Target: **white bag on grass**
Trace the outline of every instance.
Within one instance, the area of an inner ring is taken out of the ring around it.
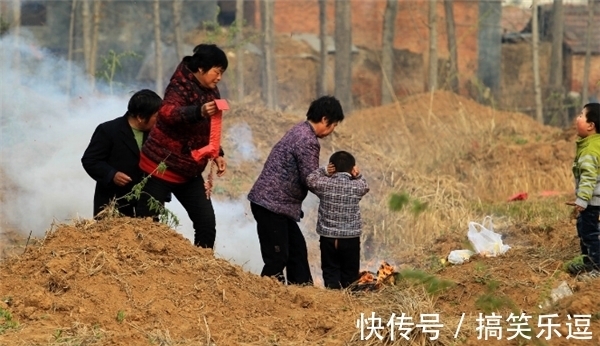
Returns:
[[[486,216],[481,224],[471,221],[468,225],[468,238],[477,253],[485,257],[495,257],[505,253],[511,246],[504,245],[500,234],[495,233],[493,230],[492,220],[490,216]]]
[[[470,257],[475,253],[470,250],[452,250],[448,256],[448,262],[449,262],[453,264],[462,264],[470,259]]]

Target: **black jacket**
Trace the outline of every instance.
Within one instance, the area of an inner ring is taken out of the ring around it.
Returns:
[[[95,217],[111,199],[121,197],[131,191],[133,186],[141,181],[143,176],[139,166],[139,160],[140,152],[126,115],[98,125],[81,160],[84,169],[96,182],[93,211]],[[112,178],[119,170],[132,178],[132,182],[122,187],[115,185]],[[135,199],[130,202],[123,199],[119,204],[119,211],[128,216],[133,216],[133,206]],[[146,140],[148,133],[144,133],[144,141]]]

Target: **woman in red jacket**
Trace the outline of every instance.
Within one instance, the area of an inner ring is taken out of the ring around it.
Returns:
[[[217,85],[228,66],[228,61],[224,52],[214,44],[200,44],[194,48],[194,54],[183,58],[173,75],[166,89],[164,99],[158,115],[157,121],[142,149],[140,157],[140,168],[147,174],[152,175],[144,187],[136,212],[138,216],[156,216],[157,211],[150,210],[148,203],[149,195],[163,204],[171,193],[177,198],[189,215],[195,231],[194,245],[206,248],[213,248],[216,235],[216,226],[214,210],[211,201],[207,196],[202,173],[210,160],[206,157],[196,161],[192,156],[193,151],[209,145],[210,127],[210,118],[218,112],[214,100],[219,99],[220,95]],[[221,149],[219,155],[215,160],[218,176],[223,175],[226,169],[226,163]],[[163,161],[168,168],[163,172],[159,172],[158,167]]]

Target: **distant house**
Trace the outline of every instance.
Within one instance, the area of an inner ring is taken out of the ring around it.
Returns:
[[[587,26],[589,7],[585,5],[564,4],[563,66],[564,87],[567,92],[571,91],[582,92],[584,65],[586,50]],[[503,12],[503,42],[508,44],[515,43],[521,43],[525,45],[531,45],[531,11],[518,8]],[[591,54],[590,75],[588,76],[589,94],[592,95],[600,92],[600,41],[600,1],[594,1],[594,17],[592,23],[590,47]],[[541,47],[540,59],[548,61],[541,61],[542,78],[544,82],[545,74],[549,73],[547,65],[549,60],[549,45],[552,39],[552,19],[553,15],[552,4],[539,5],[539,14],[538,12]],[[527,24],[522,26],[525,18]]]
[[[502,74],[501,89],[497,104],[500,108],[531,114],[535,114],[535,96],[533,84],[531,13],[531,9],[521,7],[505,6],[503,10],[502,26],[503,30],[502,43]],[[562,71],[564,92],[570,95],[581,95],[584,68],[588,5],[576,5],[572,4],[564,4],[563,66]],[[545,102],[555,98],[549,85],[552,36],[551,38],[552,2],[539,6],[539,22],[540,34],[539,57],[539,67],[543,100],[545,105],[544,113],[549,116],[548,121],[556,121],[562,112],[560,108],[551,108],[555,102]],[[600,90],[600,34],[600,26],[593,24],[591,67],[588,82],[590,99],[598,98]],[[572,98],[562,105],[570,107],[569,111],[571,115],[577,111],[575,103],[576,98]],[[600,22],[600,2],[596,2],[594,23]]]
[[[565,86],[568,91],[581,91],[583,82],[584,64],[586,51],[587,37],[587,22],[589,10],[588,6],[565,5],[564,10],[564,42]],[[594,7],[594,17],[592,23],[590,46],[591,55],[590,74],[588,77],[589,93],[591,95],[600,92],[600,55],[600,1],[596,1]],[[548,5],[542,7],[540,14],[543,23],[546,23],[552,14],[552,6]],[[551,39],[551,28],[547,25],[543,25],[542,37],[546,39]]]

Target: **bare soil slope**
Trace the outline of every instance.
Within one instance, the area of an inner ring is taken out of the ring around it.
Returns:
[[[0,290],[4,306],[21,325],[18,333],[8,332],[0,337],[1,345],[43,344],[71,341],[75,344],[138,345],[153,341],[158,345],[176,341],[191,344],[203,344],[209,341],[220,345],[280,342],[290,345],[296,341],[316,342],[348,340],[352,334],[351,323],[357,304],[344,294],[311,287],[286,287],[269,278],[261,278],[223,260],[214,258],[211,250],[199,249],[171,229],[147,220],[120,218],[96,222],[83,220],[73,225],[60,225],[36,246],[29,247],[24,255],[0,263]]]

